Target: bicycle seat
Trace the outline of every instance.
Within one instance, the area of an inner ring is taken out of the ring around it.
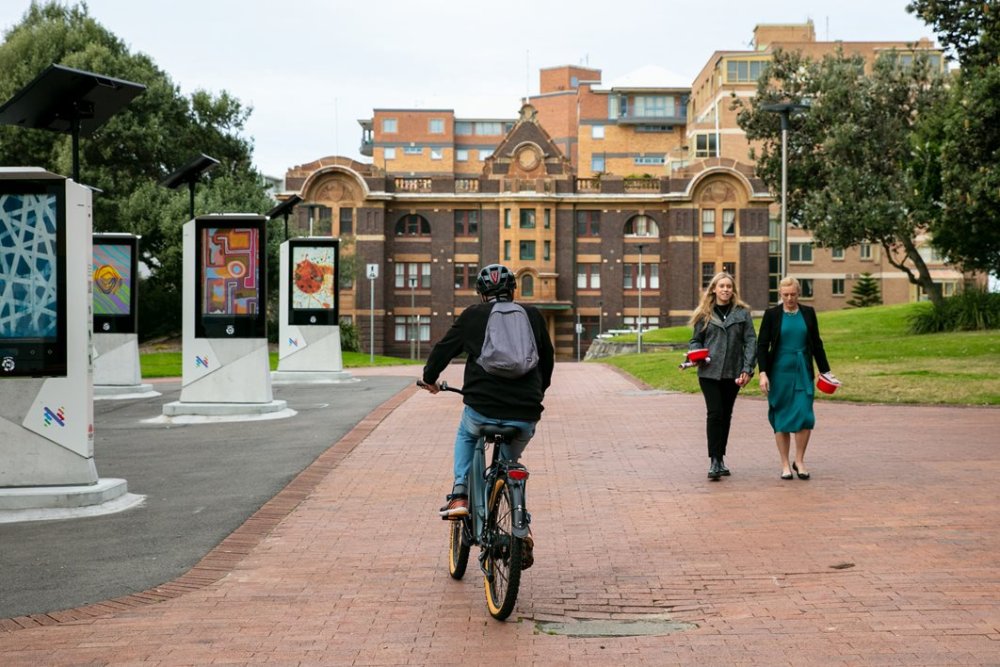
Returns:
[[[494,439],[498,434],[505,442],[510,442],[521,433],[517,427],[512,426],[482,425],[479,430],[479,435],[484,437],[489,441]]]

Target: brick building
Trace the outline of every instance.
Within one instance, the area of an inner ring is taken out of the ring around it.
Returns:
[[[562,66],[540,70],[540,94],[528,98],[516,118],[458,118],[451,109],[374,109],[372,118],[363,120],[361,154],[372,159],[369,164],[334,156],[291,168],[286,175],[286,189],[306,200],[297,209],[298,232],[349,238],[356,272],[341,296],[342,316],[355,322],[366,345],[373,311],[375,352],[401,356],[426,354],[427,346],[443,334],[463,308],[475,302],[474,281],[477,267],[499,260],[517,273],[520,298],[543,310],[559,357],[575,357],[602,330],[675,325],[686,321],[709,278],[721,269],[733,272],[743,298],[759,311],[773,301],[779,245],[774,200],[748,160],[748,144],[729,106],[730,95],[753,95],[759,73],[776,48],[798,49],[817,56],[839,47],[872,58],[887,50],[929,49],[940,59],[932,44],[816,42],[812,23],[789,26],[756,26],[754,51],[716,51],[692,84],[659,67],[648,67],[605,85],[597,68]],[[805,281],[804,300],[821,309],[842,308],[859,273],[871,272],[880,282],[886,303],[918,299],[900,272],[883,261],[880,248],[864,247],[832,251],[814,247],[806,231],[792,229],[789,234],[789,273]],[[964,277],[939,263],[933,269],[946,285],[960,283]],[[380,265],[373,304],[364,270],[368,264]]]

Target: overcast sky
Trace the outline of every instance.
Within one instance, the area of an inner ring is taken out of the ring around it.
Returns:
[[[360,160],[360,118],[371,118],[373,108],[453,108],[459,117],[516,117],[521,97],[538,92],[538,69],[578,63],[602,70],[604,83],[647,65],[659,65],[691,81],[714,51],[747,49],[757,23],[800,23],[812,18],[819,40],[870,41],[934,38],[931,28],[905,11],[906,0],[776,0],[699,2],[666,0],[631,0],[617,3],[604,0],[285,0],[86,0],[92,16],[136,51],[148,54],[186,94],[198,89],[228,92],[253,108],[246,132],[254,140],[256,165],[265,174],[282,177],[289,167],[335,153]],[[0,1],[0,27],[5,32],[21,20],[29,0]]]

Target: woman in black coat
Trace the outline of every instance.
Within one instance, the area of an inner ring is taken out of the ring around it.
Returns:
[[[786,277],[778,284],[782,304],[765,311],[758,336],[759,384],[769,403],[768,418],[774,431],[782,466],[781,479],[793,479],[793,469],[800,479],[809,479],[810,475],[804,464],[804,457],[815,422],[813,407],[814,393],[814,362],[821,373],[829,373],[830,368],[819,332],[818,322],[813,308],[799,304],[800,286],[796,278]],[[796,450],[793,463],[789,459],[792,433],[795,437]]]

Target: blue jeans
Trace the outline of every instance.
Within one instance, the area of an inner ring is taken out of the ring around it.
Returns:
[[[479,438],[479,426],[486,425],[512,426],[520,429],[520,435],[507,445],[503,446],[501,452],[504,458],[515,461],[519,460],[524,449],[534,434],[536,422],[488,418],[466,405],[463,412],[457,431],[454,450],[454,486],[453,493],[467,493],[466,477],[471,466],[476,443]]]

